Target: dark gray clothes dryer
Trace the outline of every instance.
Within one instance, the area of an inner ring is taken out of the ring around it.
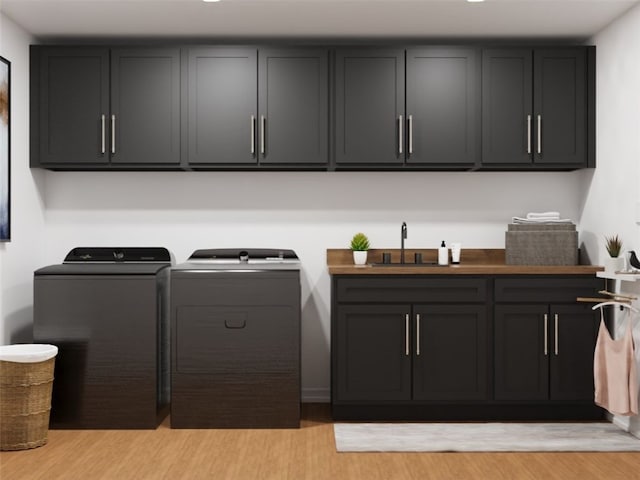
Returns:
[[[75,248],[67,256],[63,264],[42,268],[34,272],[34,338],[36,342],[58,345],[59,350],[55,365],[50,424],[51,428],[88,429],[155,429],[168,413],[169,389],[169,329],[168,290],[169,268],[172,264],[171,255],[165,248]]]
[[[171,428],[298,428],[300,423],[300,262],[293,251],[265,249],[214,249],[196,251],[187,262],[171,269]]]

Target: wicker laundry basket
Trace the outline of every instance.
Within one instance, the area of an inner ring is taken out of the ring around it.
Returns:
[[[0,346],[0,450],[20,450],[38,447],[47,443],[48,430],[55,357],[57,353],[57,346],[34,344],[32,345],[22,345]]]

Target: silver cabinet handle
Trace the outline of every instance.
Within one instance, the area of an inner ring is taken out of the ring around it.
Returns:
[[[266,120],[265,115],[261,116],[261,153],[264,157],[265,153],[265,142],[266,144],[265,138],[266,124]]]
[[[410,156],[413,152],[413,122],[412,115],[408,115],[408,120],[409,126],[408,124],[409,134],[409,148],[408,146]]]
[[[416,355],[420,357],[420,314],[416,314]]]
[[[527,115],[527,153],[531,155],[531,115]]]
[[[409,357],[409,329],[410,315],[406,313],[405,318],[405,355]]]
[[[555,350],[556,357],[559,353],[559,340],[558,336],[559,326],[559,318],[558,314],[554,314],[554,318],[555,342],[555,346],[554,344]]]
[[[541,144],[541,130],[542,120],[541,115],[537,115],[537,153],[540,154],[542,153]]]
[[[116,116],[112,114],[111,119],[111,137],[112,142],[111,147],[111,153],[114,154],[116,153]]]
[[[255,155],[255,116],[253,115],[252,114],[250,119],[251,125],[251,135],[250,139],[251,143],[250,150],[252,156]]]
[[[403,116],[399,114],[398,121],[398,153],[401,154],[403,153],[402,145],[403,143]]]
[[[106,149],[106,119],[104,114],[102,114],[101,117],[101,153],[105,155]]]
[[[548,315],[544,313],[544,355],[547,356],[548,354]]]

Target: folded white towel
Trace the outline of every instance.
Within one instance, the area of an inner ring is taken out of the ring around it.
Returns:
[[[568,224],[572,223],[571,219],[548,219],[546,218],[530,219],[519,217],[512,217],[512,224],[532,224],[555,223],[568,223]]]
[[[539,218],[550,219],[560,219],[560,212],[550,211],[548,212],[542,212],[538,213],[534,212],[527,213],[527,214],[526,218],[530,220],[541,219]]]

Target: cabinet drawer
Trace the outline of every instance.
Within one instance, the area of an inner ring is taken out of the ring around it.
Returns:
[[[487,301],[487,280],[482,278],[446,278],[433,276],[428,278],[362,278],[334,278],[334,293],[338,303],[350,303],[365,302],[370,303],[405,302],[416,303],[414,302],[448,303],[452,302],[481,303]]]
[[[502,302],[575,302],[578,296],[592,296],[604,287],[603,280],[590,276],[572,276],[554,277],[544,276],[546,277],[508,278],[499,278],[495,280],[495,302]]]

